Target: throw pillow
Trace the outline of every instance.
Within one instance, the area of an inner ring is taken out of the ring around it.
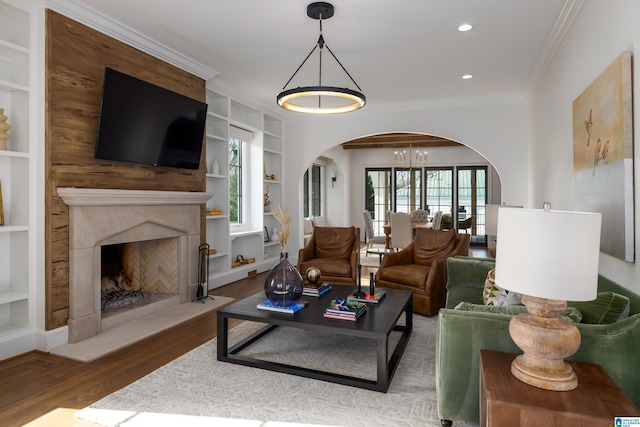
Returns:
[[[500,298],[503,289],[496,286],[495,281],[495,269],[491,269],[487,274],[484,285],[483,292],[483,303],[486,305],[498,305]]]
[[[527,312],[526,307],[522,305],[500,306],[495,305],[493,306],[473,304],[466,302],[460,302],[455,308],[455,310],[495,313],[509,315],[514,315]],[[582,316],[579,310],[574,307],[569,307],[562,311],[560,317],[574,323],[580,323],[582,319]]]
[[[569,306],[577,308],[582,313],[583,319],[583,323],[598,324],[604,324],[613,323],[628,316],[630,303],[629,298],[623,295],[612,292],[599,292],[595,300],[584,302],[568,302]]]

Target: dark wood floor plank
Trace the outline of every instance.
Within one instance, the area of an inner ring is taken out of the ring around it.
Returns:
[[[137,380],[216,336],[216,311],[202,315],[87,364],[40,352],[31,352],[9,360],[0,362],[0,376],[2,383],[0,390],[0,426],[43,425],[60,425],[89,426],[94,424],[75,419],[73,415],[76,410],[83,408]],[[265,273],[215,289],[212,294],[241,299],[263,290]]]

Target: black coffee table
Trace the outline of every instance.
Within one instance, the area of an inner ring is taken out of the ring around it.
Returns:
[[[302,297],[309,302],[309,306],[294,314],[280,313],[257,309],[256,305],[266,300],[264,291],[238,302],[219,309],[217,313],[217,359],[223,361],[347,385],[378,391],[386,392],[400,360],[403,354],[412,331],[412,292],[386,288],[387,294],[379,304],[370,304],[365,313],[356,322],[324,318],[323,313],[333,298],[343,298],[355,289],[351,286],[333,285],[333,290],[320,297]],[[314,331],[366,338],[376,340],[377,366],[377,380],[372,380],[246,357],[239,355],[240,351],[280,326],[284,326]],[[268,325],[228,348],[229,318],[260,322]],[[389,337],[392,331],[403,332],[389,358]],[[404,312],[405,316],[405,325],[397,325]]]

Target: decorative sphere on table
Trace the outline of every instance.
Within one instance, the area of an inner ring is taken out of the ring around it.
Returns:
[[[305,272],[306,277],[309,282],[312,283],[318,283],[321,277],[321,271],[316,267],[309,267]]]
[[[288,253],[281,253],[279,263],[267,274],[264,287],[266,296],[272,304],[279,306],[287,306],[296,303],[302,295],[303,289],[303,281],[302,277],[298,271],[288,260]]]

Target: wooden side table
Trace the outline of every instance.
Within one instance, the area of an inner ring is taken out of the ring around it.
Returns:
[[[480,425],[488,427],[538,426],[589,427],[606,426],[613,427],[615,416],[640,416],[640,411],[624,392],[620,389],[599,365],[574,362],[569,362],[578,376],[579,385],[575,390],[557,392],[540,389],[523,383],[511,374],[510,366],[515,354],[481,350],[480,355]]]

